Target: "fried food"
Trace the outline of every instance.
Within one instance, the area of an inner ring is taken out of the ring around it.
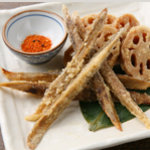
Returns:
[[[134,26],[138,26],[139,25],[139,21],[131,14],[125,14],[123,15],[118,18],[117,19],[115,23],[115,27],[118,29],[122,28],[123,27],[128,23],[129,23],[129,29]]]
[[[74,19],[73,21],[70,15],[69,16],[68,10],[64,8],[63,10],[65,15],[66,25],[70,40],[74,49],[76,49],[80,50],[80,49],[82,45],[82,40],[78,32],[78,30],[74,23]],[[75,39],[77,40],[74,40]]]
[[[91,81],[93,87],[94,85],[95,89],[96,90],[94,90],[97,96],[97,98],[102,106],[103,109],[108,116],[111,120],[114,125],[115,125],[117,129],[122,130],[120,120],[119,122],[119,118],[115,109],[114,106],[111,96],[110,92],[107,86],[104,82],[103,79],[99,73],[97,73],[94,78],[94,81]],[[117,32],[117,30],[113,27],[109,25],[105,25],[102,31],[99,31],[95,47],[93,48],[97,50],[92,52],[95,53],[97,52],[95,51],[99,51],[101,47],[103,47],[106,42],[111,38],[111,36]],[[117,45],[113,47],[113,51],[112,51],[110,55],[113,57],[108,57],[111,59],[109,59],[110,61],[108,62],[112,62],[112,66],[114,65],[120,52],[120,44],[117,43]],[[72,59],[75,50],[71,49],[71,47],[65,52],[64,61],[66,61],[65,64]],[[83,33],[83,32],[85,29],[81,24],[84,24],[80,21],[77,22],[81,22],[80,23],[80,27],[77,26],[79,26],[76,22],[75,24],[79,30],[80,31],[78,31],[81,36],[84,35],[82,38],[85,36],[86,32]],[[107,17],[107,23],[111,24],[112,18],[109,19],[109,21]],[[90,57],[86,60],[91,59],[89,58],[93,56],[88,56]],[[76,15],[72,17],[75,17],[76,19]],[[114,56],[111,55],[113,55],[112,53],[114,53]],[[90,25],[93,23],[92,21]],[[78,19],[80,19],[79,16]],[[92,18],[88,18],[90,19]],[[87,20],[89,21],[91,20]],[[98,83],[100,84],[97,84]],[[100,91],[102,92],[99,92]]]
[[[42,137],[49,127],[53,122],[62,112],[70,103],[73,98],[84,88],[86,84],[89,80],[99,69],[102,63],[106,58],[108,56],[111,49],[117,41],[118,39],[121,35],[124,30],[122,30],[116,34],[109,42],[109,44],[107,43],[104,47],[102,51],[97,52],[89,62],[89,63],[85,65],[85,66],[81,71],[76,78],[74,78],[70,84],[68,86],[62,93],[55,101],[51,106],[40,118],[35,124],[31,132],[28,137],[28,146],[32,149],[34,149],[40,141]],[[56,81],[55,79],[54,82]]]
[[[49,86],[49,82],[41,81],[35,82],[37,81],[31,82],[33,81],[11,81],[13,82],[8,82],[0,83],[0,87],[5,87],[18,90],[24,92],[25,92],[36,95],[37,96],[43,96],[43,94],[48,86]]]
[[[50,71],[47,73],[43,73],[37,72],[39,73],[35,73],[31,72],[33,73],[16,72],[11,72],[3,68],[1,68],[2,72],[5,76],[7,79],[14,81],[40,81],[44,80],[42,81],[52,82],[58,75],[59,73],[60,75],[60,71],[56,70],[52,71]]]
[[[86,31],[91,29],[91,27],[93,23],[97,17],[97,14],[91,14],[89,15],[88,15],[82,18],[82,20],[84,27]]]
[[[64,70],[51,85],[50,88],[52,87],[52,89],[50,89],[46,90],[46,92],[42,102],[39,106],[35,113],[35,114],[42,113],[42,112],[46,106],[47,105],[51,104],[55,101],[55,97],[60,96],[58,95],[62,93],[61,92],[67,88],[67,86],[72,79],[76,77],[77,74],[81,71],[84,64],[84,58],[86,58],[90,52],[91,48],[92,50],[92,45],[95,43],[96,39],[97,30],[101,30],[99,29],[103,27],[104,21],[106,17],[106,10],[104,10],[99,16],[93,25],[94,26],[91,32],[90,32],[88,37],[85,41],[86,44],[84,44],[82,50],[78,50],[71,61],[72,62],[69,62]],[[49,97],[51,97],[51,101],[49,101]],[[66,11],[65,9],[65,15],[66,13],[67,9]],[[67,19],[66,22],[68,21]],[[75,38],[74,40],[76,40]],[[68,16],[68,13],[67,14]],[[47,102],[48,101],[50,102]]]
[[[102,75],[104,78],[104,79],[109,86],[111,90],[114,94],[119,100],[122,105],[124,106],[135,116],[142,122],[143,122],[146,127],[149,128],[150,128],[150,121],[144,113],[140,108],[134,101],[131,97],[130,93],[126,90],[124,86],[113,71],[109,66],[106,61],[105,63],[104,61],[104,63],[101,68],[100,71]]]
[[[63,57],[64,66],[66,66],[68,62],[70,62],[75,53],[74,48],[73,50],[72,44],[64,53],[64,59]]]
[[[97,37],[97,41],[94,48],[97,50],[98,50],[102,47],[104,43],[108,41],[111,37],[111,36],[117,32],[117,30],[114,25],[116,21],[116,17],[109,14],[107,16],[107,21],[106,19],[105,25],[102,31],[99,31],[99,33]],[[120,53],[120,45],[121,43],[119,39],[118,42],[113,48],[113,50],[110,55],[108,59],[108,62],[111,67],[113,67],[117,61],[117,59]],[[82,32],[82,30],[85,29],[86,31],[90,30],[91,27],[95,20],[97,16],[96,14],[91,14],[93,15],[89,15],[82,18],[82,22],[79,23],[84,25],[82,26],[83,29],[79,29],[81,30],[79,31]],[[85,27],[83,28],[83,26]]]
[[[134,91],[130,91],[131,96],[138,105],[143,104],[145,104],[150,105],[150,96],[148,94],[144,93],[139,93]]]
[[[108,14],[107,19],[105,23],[105,26],[104,26],[102,31],[98,31],[99,33],[97,37],[97,39],[96,43],[94,47],[94,49],[99,50],[104,44],[105,43],[111,38],[111,36],[117,32],[117,30],[113,24],[115,23],[116,19],[117,18],[111,15],[109,15]],[[76,13],[73,17],[75,21],[74,21],[76,26],[77,26],[78,31],[82,39],[83,39],[87,31],[88,32],[90,30],[97,16],[97,14],[94,14],[86,16],[82,18],[82,22],[77,14]],[[115,65],[118,59],[118,57],[120,53],[121,42],[119,39],[118,41],[115,46],[114,46],[112,51],[108,58],[108,63],[112,68]],[[70,61],[74,53],[74,48],[70,46],[66,52],[65,51],[64,58],[64,64],[66,64],[66,61],[67,63],[69,59]],[[69,55],[70,53],[71,57]]]
[[[108,87],[105,83],[102,76],[101,77],[100,73],[96,73],[96,74],[93,78],[93,88],[97,96],[97,99],[100,104],[102,107],[104,111],[110,119],[112,123],[113,123],[115,127],[121,131],[122,131],[122,129],[120,121],[115,108],[114,103],[111,96],[110,91]]]
[[[117,19],[116,17],[110,14],[108,14],[106,22],[107,25],[112,25],[113,27]]]
[[[71,17],[66,7],[63,8],[66,24],[72,46],[69,49],[65,54],[66,67],[59,73],[33,73],[15,73],[2,69],[3,72],[8,79],[13,81],[9,83],[0,83],[0,87],[7,87],[38,95],[43,97],[42,101],[33,115],[27,117],[26,120],[36,121],[34,126],[27,139],[27,143],[30,149],[35,149],[38,144],[47,130],[69,104],[73,100],[88,99],[91,97],[95,99],[97,98],[103,109],[115,126],[120,130],[122,130],[120,121],[114,106],[114,103],[111,91],[127,109],[140,120],[144,123],[147,128],[150,128],[150,121],[138,106],[136,103],[145,103],[150,104],[150,95],[138,93],[132,91],[128,92],[118,78],[111,68],[117,63],[120,53],[120,49],[127,33],[132,26],[138,25],[138,21],[131,15],[125,15],[117,19],[113,16],[107,14],[107,9],[104,9],[100,14],[92,15],[82,18],[76,13]],[[147,33],[142,34],[144,43],[147,41]],[[147,60],[147,69],[149,69],[149,60]],[[123,77],[123,82],[130,79]],[[143,75],[143,69],[138,71]],[[133,58],[133,64],[135,62],[136,58]],[[92,88],[89,88],[88,84],[92,85]],[[129,82],[127,86],[132,86]],[[126,26],[127,23],[131,24]],[[132,79],[133,83],[136,82]],[[142,88],[146,87],[145,84]],[[132,63],[132,56],[131,61]]]
[[[111,52],[107,59],[108,64],[112,67],[116,64],[118,60],[118,56],[120,55],[120,48],[121,42],[122,41],[118,40],[114,47],[113,47]],[[64,56],[64,65],[68,64],[66,63],[70,61],[75,53],[75,52],[72,46],[71,46],[65,51]],[[109,39],[108,40],[104,42],[103,39],[106,34],[104,36],[104,33],[101,37],[103,38],[97,40],[100,40],[96,42],[102,43],[100,44],[101,46],[102,47]],[[107,28],[105,25],[104,30],[106,29],[109,29],[106,31],[110,33],[109,30],[111,27],[109,27]],[[100,48],[99,46],[95,46],[95,47],[98,51]],[[113,35],[112,33],[111,37]]]
[[[91,15],[84,16],[82,19],[82,20],[85,30],[89,30],[91,27],[96,18],[97,18],[97,14],[89,14]],[[113,26],[114,25],[116,21],[116,17],[112,15],[108,14],[107,17],[105,24],[108,25],[112,25]]]
[[[0,83],[0,87],[5,87],[13,89],[27,93],[34,95],[34,96],[38,96],[43,97],[45,92],[49,85],[52,81],[50,82],[45,81],[45,80],[40,81],[36,80],[38,81],[19,80],[17,81],[6,82]],[[94,101],[96,100],[96,96],[93,91],[89,89],[91,88],[87,86],[86,87],[82,92],[77,95],[77,97],[75,97],[75,100],[82,101]],[[26,119],[26,120],[30,121],[34,121],[30,119],[31,120]],[[28,73],[28,78],[30,78],[28,72],[27,75]],[[15,72],[12,73],[15,75]],[[49,78],[51,75],[50,73]],[[18,74],[17,72],[16,76]],[[23,74],[26,75],[26,73]],[[41,73],[40,73],[41,75],[43,74]],[[43,77],[45,74],[44,72],[44,74]],[[52,72],[51,70],[50,72]],[[59,76],[59,73],[58,74]]]
[[[112,26],[106,25],[105,25],[102,31],[99,31],[99,34],[97,38],[97,42],[95,46],[96,49],[98,49],[102,47],[104,43],[108,41],[111,37],[113,34],[117,33],[117,29]]]
[[[101,99],[102,107],[105,112],[112,121],[112,122],[119,130],[123,130],[121,128],[120,122],[118,118],[118,116],[115,110],[112,99],[111,100],[111,95],[108,89],[108,86],[107,89],[105,84],[102,78],[98,78],[97,79],[100,84],[96,84],[96,80],[95,79],[96,88],[102,91],[103,91],[101,96],[103,96]],[[112,35],[116,33],[117,31],[114,27],[106,25],[105,24],[102,31],[99,31],[99,33],[97,39],[96,44],[94,48],[98,51],[99,51],[102,46],[110,39]],[[120,45],[121,43],[120,38],[117,43],[113,48],[110,55],[109,56],[108,61],[111,66],[112,68],[116,62],[118,57],[120,53]],[[73,48],[70,47],[65,53],[64,57],[64,61],[68,61],[71,60],[72,57],[74,52]],[[97,97],[100,101],[100,94],[102,93],[98,93],[95,89]],[[105,97],[103,95],[104,92],[107,96],[107,98]],[[125,31],[127,30],[128,26],[126,26],[125,29]],[[98,77],[98,75],[94,75],[96,76]],[[122,34],[124,35],[125,32]],[[95,52],[96,51],[92,52],[95,53]],[[92,84],[92,81],[91,82]]]
[[[82,21],[78,13],[79,12],[75,12],[75,14],[74,12],[72,16],[75,27],[76,26],[78,33],[83,41],[85,38],[86,31],[83,23],[82,22]]]
[[[96,73],[96,74],[91,82],[95,92],[97,96],[97,98],[102,107],[104,111],[110,119],[114,125],[115,125],[117,129],[122,130],[120,121],[114,106],[109,89],[103,80],[102,76],[98,73]],[[116,33],[117,31],[114,27],[109,25],[105,25],[103,28],[103,30],[99,32],[96,43],[94,49],[96,49],[98,52],[102,46],[110,39],[112,35]],[[114,63],[115,64],[120,52],[120,43],[117,42],[116,46],[113,47],[113,49],[110,55],[113,57],[109,57],[109,61],[113,68]],[[64,60],[70,59],[71,61],[71,53],[73,53],[73,52],[70,48],[65,54],[65,56],[69,56],[69,57],[63,59],[66,59]],[[109,20],[107,17],[107,23],[110,24],[112,23],[114,18],[109,16]],[[93,23],[92,22],[92,18],[89,17],[88,20],[89,24]],[[70,52],[70,56],[69,55],[69,50]],[[80,31],[82,31],[81,29]]]
[[[94,48],[98,50],[110,39],[113,34],[117,33],[117,29],[114,27],[109,25],[105,25],[102,31],[100,31],[98,36],[97,39],[96,44]],[[120,53],[120,48],[121,42],[118,38],[118,41],[114,47],[113,47],[111,52],[107,60],[109,65],[112,67],[116,64],[118,57]]]
[[[124,85],[127,89],[143,90],[145,90],[150,87],[150,82],[148,81],[138,79],[127,75],[119,75],[121,74],[117,75],[120,80]]]
[[[44,95],[45,90],[46,90],[50,83],[49,82],[41,81],[37,82],[27,81],[11,81],[13,82],[8,82],[0,83],[0,87],[5,87],[17,90],[31,94],[35,96],[39,96],[43,97]],[[86,87],[74,98],[74,100],[79,101],[96,101],[97,99],[95,92],[88,87]],[[150,105],[150,96],[148,94],[144,93],[140,93],[132,91],[129,91],[131,96],[136,103],[139,104],[146,104]],[[35,121],[40,117],[31,116],[33,117],[30,116],[26,117],[26,120],[31,121]],[[113,100],[114,102],[119,101],[117,98],[113,98]]]
[[[126,38],[122,46],[121,53],[122,59],[121,64],[122,68],[128,75],[138,79],[145,80],[150,80],[150,55],[149,51],[150,33],[150,29],[144,26],[136,26],[138,27],[133,27],[128,33]]]
[[[112,42],[101,52],[96,55],[88,64],[83,67],[84,58],[89,54],[92,47],[96,40],[97,32],[101,27],[102,29],[107,14],[107,10],[105,8],[99,15],[99,16],[95,22],[95,23],[92,30],[87,38],[85,38],[85,43],[82,48],[81,53],[78,50],[72,59],[67,65],[63,72],[54,80],[50,86],[46,91],[44,95],[43,101],[42,101],[44,105],[42,106],[46,106],[40,119],[37,121],[28,137],[27,141],[28,145],[31,149],[34,149],[40,141],[42,137],[46,131],[53,122],[60,114],[70,103],[75,96],[83,89],[87,82],[98,69],[103,61],[107,56],[109,53],[111,47],[116,41],[116,37],[120,36],[120,31]],[[66,15],[67,8],[64,8],[64,11]],[[82,85],[79,88],[78,84]],[[41,110],[41,104],[40,106],[40,112]],[[61,82],[61,87],[60,85]],[[58,92],[56,91],[59,90]]]

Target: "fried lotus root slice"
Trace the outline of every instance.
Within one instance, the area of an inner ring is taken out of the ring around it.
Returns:
[[[82,18],[82,22],[83,22],[85,28],[89,29],[93,23],[97,16],[97,14],[92,14],[88,15]],[[117,20],[115,16],[108,14],[107,17],[105,24],[112,25],[114,25],[116,21]]]
[[[138,79],[146,80],[150,80],[150,29],[146,27],[142,26],[139,26],[132,28],[128,33],[124,42],[122,46],[121,53],[122,59],[121,64],[122,68],[128,75]]]
[[[102,46],[103,47],[106,42],[110,39],[113,34],[117,33],[117,29],[115,27],[107,25],[106,24],[103,28],[102,32],[100,32],[98,37],[97,38],[96,42],[95,49],[99,50]],[[116,64],[118,57],[120,53],[120,46],[121,42],[118,38],[118,42],[114,45],[113,49],[108,57],[107,62],[108,60],[108,64],[112,67]],[[66,63],[70,61],[72,58],[74,54],[74,51],[71,45],[65,52],[64,55],[64,63],[66,66]]]
[[[103,28],[102,32],[100,32],[98,38],[97,36],[96,46],[95,44],[95,49],[99,50],[111,37],[111,36],[117,32],[117,29],[111,25],[105,25]],[[114,66],[117,61],[118,57],[120,53],[120,46],[121,42],[119,38],[118,41],[114,46],[113,49],[110,54],[107,60],[109,65],[112,67]]]
[[[118,30],[119,29],[123,27],[128,23],[130,24],[129,28],[133,27],[134,26],[138,26],[139,24],[139,22],[133,15],[129,14],[125,14],[121,16],[116,20],[116,22],[115,26]]]
[[[114,25],[117,19],[115,16],[108,14],[106,22],[106,24],[110,25]]]
[[[82,20],[83,24],[86,29],[90,29],[93,23],[97,16],[97,14],[92,14],[88,15],[82,18]]]

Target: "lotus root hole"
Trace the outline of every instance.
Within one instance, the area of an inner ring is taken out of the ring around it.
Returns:
[[[113,49],[116,49],[116,46],[114,46]]]
[[[147,65],[147,69],[150,69],[150,59],[148,59],[146,65]]]
[[[145,33],[143,33],[143,41],[146,42],[146,38],[147,34]]]
[[[132,54],[131,57],[131,62],[134,67],[138,66],[137,65],[136,55],[134,54]]]
[[[100,38],[101,34],[100,32],[97,37]]]
[[[112,24],[113,22],[114,21],[109,18],[107,18],[107,24]]]
[[[108,60],[110,60],[113,56],[113,54],[111,52],[109,56],[108,55]]]
[[[143,63],[141,63],[140,66],[140,70],[139,71],[142,76],[143,74]]]
[[[133,19],[129,18],[129,23],[132,27],[133,22],[132,24],[132,20]]]
[[[135,49],[132,47],[128,49],[130,50],[130,51]]]
[[[125,23],[124,22],[120,22],[121,27],[124,27],[125,25]]]
[[[133,43],[137,45],[139,41],[139,36],[136,35],[133,40]]]
[[[89,18],[88,19],[88,23],[91,24],[92,24],[94,20],[95,19],[91,17]]]
[[[109,40],[109,38],[112,34],[113,33],[109,33],[104,36],[104,40],[105,42]]]
[[[120,42],[124,41],[123,40],[120,36]]]

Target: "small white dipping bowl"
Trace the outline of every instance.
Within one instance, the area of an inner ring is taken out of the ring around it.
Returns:
[[[63,46],[67,38],[67,34],[64,21],[62,17],[61,17],[55,13],[47,11],[39,10],[27,10],[29,11],[24,11],[17,14],[13,16],[8,20],[4,26],[2,35],[5,43],[12,52],[13,52],[29,63],[36,64],[47,62],[57,54]],[[42,35],[51,39],[52,43],[52,47],[48,50],[40,52],[33,53],[25,52],[21,50],[21,45],[25,38],[30,35],[34,35],[34,34],[38,35]]]

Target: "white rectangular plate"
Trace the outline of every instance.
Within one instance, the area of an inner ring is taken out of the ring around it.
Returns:
[[[90,132],[88,129],[88,124],[84,119],[82,115],[79,107],[78,102],[73,102],[70,107],[66,109],[60,117],[55,122],[47,132],[37,148],[37,150],[61,150],[59,149],[70,150],[93,149],[108,147],[115,145],[148,137],[150,137],[150,131],[146,129],[144,125],[136,119],[123,123],[123,132],[121,132],[112,127],[94,132]],[[31,129],[34,124],[24,120],[24,117],[34,112],[40,101],[41,100],[23,93],[11,90],[5,89],[0,89],[0,119],[2,131],[3,136],[6,150],[27,150],[26,141],[27,136]],[[83,16],[87,14],[101,11],[103,8],[107,7],[110,13],[119,16],[125,13],[130,13],[136,16],[140,23],[144,25],[150,26],[150,22],[149,18],[150,14],[150,3],[109,3],[110,4],[102,3],[68,3],[69,10],[72,12],[76,10]],[[12,71],[32,71],[36,72],[41,71],[46,71],[51,69],[58,68],[62,67],[62,58],[64,50],[69,46],[69,40],[66,44],[62,51],[50,62],[43,65],[34,66],[34,65],[27,64],[19,59],[11,53],[5,45],[0,35],[0,66]],[[53,11],[61,15],[62,15],[61,9],[62,5],[61,3],[49,3],[45,4],[41,4],[17,8],[18,9],[6,10],[0,10],[0,32],[2,32],[2,28],[7,19],[16,13],[24,10],[31,9],[40,9],[44,10]],[[0,83],[6,80],[0,73]],[[150,110],[146,113],[150,119]]]

